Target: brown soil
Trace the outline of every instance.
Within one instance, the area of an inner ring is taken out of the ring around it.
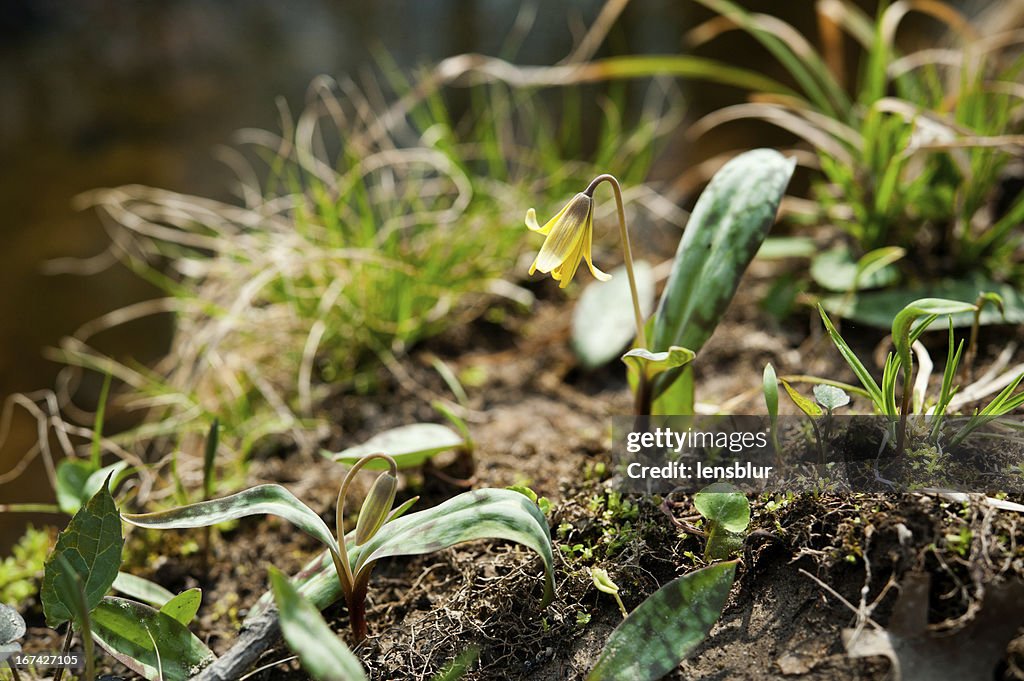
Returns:
[[[681,532],[651,498],[618,498],[600,467],[609,460],[609,416],[629,413],[630,401],[620,366],[582,373],[568,348],[569,308],[564,303],[540,302],[530,317],[509,310],[500,322],[480,321],[424,344],[404,365],[402,376],[384,376],[382,397],[338,397],[332,406],[340,432],[327,445],[340,448],[393,425],[437,418],[424,395],[445,394],[445,385],[423,357],[432,352],[459,373],[471,368],[481,381],[468,389],[472,400],[467,415],[475,442],[476,486],[527,485],[554,503],[550,518],[556,550],[556,600],[541,610],[541,563],[531,552],[507,542],[477,541],[431,555],[382,561],[371,582],[368,613],[370,637],[355,650],[373,679],[428,679],[466,649],[476,647],[480,656],[467,679],[583,679],[621,618],[613,600],[592,587],[589,567],[605,567],[620,587],[627,608],[634,608],[666,581],[702,565],[703,539]],[[754,498],[754,516],[738,577],[722,617],[700,649],[669,679],[893,679],[889,661],[880,658],[853,660],[846,656],[839,634],[857,622],[857,614],[838,599],[868,606],[873,620],[886,626],[897,591],[891,586],[915,570],[932,573],[929,621],[937,631],[953,632],[977,612],[986,584],[1024,576],[1024,517],[919,494]],[[194,629],[219,654],[229,648],[247,609],[265,589],[268,564],[295,573],[320,547],[283,521],[252,518],[216,538],[212,571],[205,573],[198,553],[181,554],[182,542],[199,537],[190,533],[133,534],[134,570],[175,591],[196,585],[204,587],[204,604]],[[811,322],[770,329],[756,305],[734,306],[698,361],[699,399],[721,401],[740,395],[731,405],[737,413],[762,411],[757,387],[765,361],[773,361],[780,373],[815,373],[851,379],[830,345],[801,333]],[[277,453],[253,460],[248,482],[281,482],[333,523],[333,505],[342,473],[335,463],[297,453]],[[402,494],[421,494],[420,508],[435,504],[461,490],[429,472],[406,476]],[[1024,680],[1024,631],[1018,631],[994,678]],[[295,661],[284,661],[257,674],[256,679],[306,678]],[[336,604],[325,613],[335,630],[348,637],[344,607]],[[677,518],[695,514],[688,497],[672,497]],[[261,661],[266,665],[292,657],[280,642]],[[453,476],[467,474],[450,458],[437,464]],[[869,351],[879,337],[864,336],[858,349]]]

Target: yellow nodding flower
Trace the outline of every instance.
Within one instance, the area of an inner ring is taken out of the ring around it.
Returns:
[[[528,228],[547,237],[530,269],[531,275],[538,271],[550,274],[559,284],[560,288],[565,288],[575,275],[581,261],[585,259],[593,276],[600,281],[607,281],[612,277],[595,267],[592,261],[593,207],[594,201],[590,194],[582,192],[575,195],[564,208],[542,227],[538,225],[534,208],[528,210],[525,221]]]

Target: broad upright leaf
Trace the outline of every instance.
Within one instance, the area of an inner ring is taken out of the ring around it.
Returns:
[[[694,504],[698,511],[708,520],[719,525],[732,532],[743,532],[750,523],[751,515],[749,503],[746,496],[730,483],[718,482],[710,485],[694,495]]]
[[[269,574],[272,591],[279,613],[282,633],[290,649],[298,655],[304,669],[318,681],[355,681],[368,678],[358,659],[330,628],[318,610],[298,592],[285,575],[271,566]]]
[[[774,220],[778,206],[795,166],[795,162],[770,149],[756,149],[734,158],[717,172],[698,200],[679,245],[671,273],[655,315],[650,351],[664,351],[673,345],[688,348],[698,353],[717,325],[733,296],[744,272],[764,240]]]
[[[113,597],[103,598],[92,613],[93,633],[98,643],[119,662],[150,681],[186,681],[216,659],[208,647],[175,618],[141,603]]]
[[[161,612],[173,618],[187,627],[192,621],[198,612],[202,599],[202,591],[198,588],[193,588],[182,592],[165,603],[160,609]]]
[[[726,562],[713,565],[684,575],[665,585],[637,607],[612,633],[595,667],[588,676],[588,681],[616,681],[626,679],[633,681],[654,681],[663,677],[696,649],[720,617],[734,579],[736,562]]]
[[[323,452],[326,457],[351,466],[367,455],[380,452],[392,457],[400,469],[414,468],[423,464],[430,458],[442,452],[463,447],[466,443],[463,437],[444,425],[429,423],[423,423],[398,427],[375,435],[364,443],[336,453]],[[373,460],[363,467],[367,470],[382,470],[388,466],[384,460]]]
[[[72,605],[78,595],[62,587],[68,582],[60,578],[65,569],[60,558],[64,559],[81,581],[88,611],[94,608],[111,586],[120,568],[123,543],[120,516],[107,485],[101,484],[100,488],[84,507],[75,514],[68,526],[59,536],[55,547],[45,563],[41,597],[48,626],[52,628],[73,618]]]
[[[572,321],[572,346],[584,367],[593,368],[600,366],[619,356],[636,335],[635,314],[626,270],[624,266],[611,271],[612,279],[607,282],[594,281],[587,285],[575,306]],[[633,266],[641,312],[645,319],[654,310],[655,284],[652,268],[646,262],[638,261]]]
[[[268,484],[257,486],[227,497],[189,505],[165,511],[143,514],[123,514],[124,520],[136,526],[154,529],[184,529],[208,526],[253,515],[268,514],[280,516],[293,524],[337,553],[338,545],[331,531],[319,515],[300,501],[286,489],[278,485]]]

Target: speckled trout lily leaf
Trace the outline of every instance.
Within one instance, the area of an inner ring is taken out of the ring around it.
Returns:
[[[554,590],[552,549],[546,520],[536,504],[519,492],[503,489],[482,489],[463,493],[435,507],[406,515],[385,524],[369,543],[349,549],[349,557],[352,568],[389,556],[417,555],[443,549],[467,541],[488,538],[515,541],[532,549],[540,555],[545,565],[545,593],[542,605],[547,605],[553,597]],[[320,611],[338,600],[342,594],[330,555],[323,553],[308,563],[292,580],[298,591]],[[274,601],[268,591],[255,605],[249,617],[257,616]],[[355,536],[353,531],[346,536],[351,543]]]
[[[656,352],[665,351],[672,346],[686,347],[698,353],[715,329],[734,295],[744,272],[766,238],[796,163],[771,149],[757,149],[742,154],[731,160],[717,172],[697,201],[677,250],[672,270],[653,319],[653,332],[649,339],[649,350]],[[669,375],[658,380],[679,380]]]
[[[122,514],[125,521],[140,527],[156,529],[182,529],[202,527],[253,515],[268,514],[284,518],[337,553],[339,549],[332,532],[320,516],[280,485],[269,484],[257,486],[230,496],[159,512],[143,514]]]
[[[734,579],[736,563],[732,561],[717,564],[686,574],[665,585],[637,607],[612,633],[595,667],[588,676],[588,681],[616,681],[622,679],[634,681],[654,681],[663,677],[696,649],[720,617]]]
[[[0,603],[0,663],[4,662],[8,657],[21,652],[21,645],[19,641],[24,635],[26,631],[25,622],[19,613],[14,608]]]
[[[698,352],[714,330],[735,292],[743,273],[763,242],[775,218],[777,209],[795,166],[795,162],[770,149],[757,149],[742,154],[731,160],[716,173],[697,201],[679,245],[671,273],[654,318],[653,351],[662,351],[673,345],[689,348]]]
[[[316,608],[299,593],[284,574],[271,566],[269,574],[273,596],[279,612],[282,633],[290,649],[298,655],[304,669],[317,681],[357,681],[367,679],[366,674],[358,659],[330,628]]]
[[[662,352],[654,352],[641,348],[633,349],[623,355],[622,360],[633,369],[646,375],[649,380],[662,373],[683,367],[694,359],[696,353],[686,348],[673,346]]]
[[[41,598],[47,623],[52,629],[73,618],[72,605],[79,595],[66,589],[68,581],[61,578],[67,564],[80,578],[88,612],[95,607],[110,588],[118,573],[124,541],[122,536],[120,516],[107,484],[102,484],[94,496],[74,516],[66,529],[59,535],[55,548],[45,562]]]
[[[322,452],[326,457],[351,466],[367,455],[379,452],[385,453],[392,457],[400,469],[414,468],[422,465],[428,459],[442,452],[463,447],[466,443],[464,438],[446,426],[432,423],[425,423],[403,426],[377,434],[364,443],[344,450],[338,453]],[[383,460],[374,460],[365,465],[365,470],[382,470],[388,466]]]
[[[93,635],[98,643],[117,660],[136,673],[151,681],[186,681],[216,659],[211,650],[174,617],[138,602],[107,596],[92,612]]]
[[[572,347],[585,368],[596,368],[618,357],[636,335],[635,321],[627,272],[623,265],[611,272],[612,279],[607,282],[596,281],[587,285],[575,306],[572,321]],[[655,283],[653,271],[649,264],[643,261],[636,261],[633,266],[641,312],[645,319],[653,310],[655,298]]]

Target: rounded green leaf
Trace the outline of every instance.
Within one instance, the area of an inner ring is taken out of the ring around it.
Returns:
[[[330,628],[318,610],[298,592],[285,575],[271,566],[269,573],[272,591],[279,613],[282,633],[290,649],[297,654],[304,669],[317,681],[355,681],[368,678],[358,659]]]
[[[54,627],[73,618],[73,605],[78,595],[65,587],[70,581],[60,577],[64,573],[63,560],[67,563],[80,579],[88,611],[95,607],[110,588],[119,571],[123,544],[120,516],[107,485],[101,484],[99,491],[74,516],[68,526],[59,536],[55,547],[45,563],[43,582],[40,593],[48,626]]]
[[[619,356],[636,336],[636,325],[631,293],[626,268],[622,266],[611,271],[612,279],[606,282],[595,281],[586,286],[575,307],[572,320],[572,346],[584,367],[593,368],[603,365]],[[655,295],[655,283],[652,269],[647,262],[638,261],[633,264],[641,312],[645,319],[653,311]]]
[[[694,496],[694,504],[699,513],[709,521],[735,533],[743,532],[749,524],[751,517],[749,502],[744,494],[738,491],[736,487],[728,483],[718,482],[708,486]]]
[[[133,671],[151,681],[186,681],[214,661],[215,657],[208,647],[175,618],[141,603],[113,597],[103,598],[91,614],[94,637],[99,644],[116,659]]]
[[[190,624],[198,612],[202,599],[202,591],[198,588],[193,588],[182,592],[165,603],[160,609],[161,612],[173,618],[182,624],[186,626]]]
[[[428,423],[403,426],[377,434],[362,444],[344,450],[338,453],[323,452],[325,456],[341,463],[353,465],[366,455],[381,452],[393,458],[400,469],[406,469],[421,466],[428,459],[441,452],[462,447],[466,444],[464,438],[445,425]],[[373,460],[363,467],[367,470],[382,470],[388,466],[385,460]]]
[[[11,607],[0,603],[0,645],[8,644],[17,641],[23,637],[26,631],[26,626],[24,621],[18,611]]]
[[[696,649],[720,617],[734,580],[736,562],[727,562],[710,566],[684,575],[665,585],[637,607],[612,633],[595,667],[588,676],[588,681],[654,681],[663,677]]]
[[[828,411],[833,411],[838,408],[845,406],[850,403],[850,398],[848,394],[840,388],[826,384],[818,384],[813,387],[813,393],[817,402]]]

